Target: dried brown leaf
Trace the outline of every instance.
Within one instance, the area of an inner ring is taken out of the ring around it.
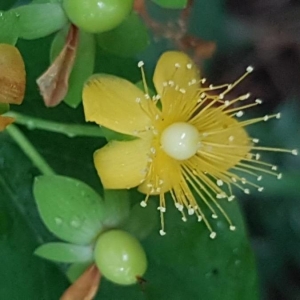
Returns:
[[[48,107],[53,107],[59,104],[63,100],[66,95],[68,91],[68,83],[69,79],[75,60],[79,37],[79,31],[77,27],[71,24],[68,34],[65,45],[61,52],[44,74],[37,79],[37,83],[45,104]]]
[[[97,265],[93,264],[67,289],[60,299],[61,300],[90,300],[94,299],[99,287],[101,279],[101,275],[99,269],[95,266]]]
[[[11,45],[5,44],[0,44],[0,103],[21,104],[23,100],[25,92],[26,80],[26,75],[24,62],[20,53],[17,48]]]

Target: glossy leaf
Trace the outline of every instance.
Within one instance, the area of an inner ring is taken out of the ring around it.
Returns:
[[[136,13],[132,13],[131,15],[116,28],[110,31],[102,33],[97,35],[97,41],[100,47],[107,51],[119,56],[128,57],[133,56],[141,52],[146,49],[150,42],[150,40],[146,26],[140,18]]]
[[[69,80],[69,86],[67,94],[64,99],[64,102],[70,106],[70,107],[75,108],[81,103],[82,97],[82,93],[83,85],[86,79],[93,73],[95,61],[95,42],[94,35],[81,31],[80,30],[79,37],[79,44],[76,52],[76,56],[75,60]],[[63,47],[65,43],[67,33],[67,29],[64,29],[58,32],[53,41],[50,55],[52,63],[59,54]]]
[[[184,9],[187,5],[188,0],[151,0],[155,3],[160,6],[164,8],[177,9]]]
[[[36,249],[34,253],[38,256],[46,259],[63,263],[67,263],[84,262],[92,260],[93,254],[92,247],[86,246],[81,246],[72,244],[62,243],[48,243],[41,246]]]
[[[86,245],[91,243],[101,231],[103,227],[102,222],[105,218],[104,207],[101,197],[90,187],[84,183],[78,180],[66,177],[53,175],[41,176],[35,179],[33,190],[36,201],[41,217],[48,228],[55,235],[63,240],[76,244]]]
[[[18,25],[19,29],[19,37],[25,39],[37,39],[48,35],[61,29],[67,24],[68,20],[60,4],[50,3],[44,4],[35,4],[20,6],[10,11],[17,15],[19,19]]]
[[[4,43],[14,45],[16,44],[19,36],[19,20],[17,15],[11,11],[3,12],[0,11],[0,29],[1,27],[0,34],[0,43]]]

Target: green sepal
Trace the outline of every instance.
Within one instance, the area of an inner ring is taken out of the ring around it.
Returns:
[[[96,48],[95,38],[93,34],[87,33],[83,31],[80,31],[79,36],[79,43],[74,64],[69,80],[69,85],[68,92],[66,96],[63,101],[72,108],[76,108],[81,103],[82,99],[82,92],[84,83],[89,76],[92,75],[94,69]],[[50,54],[51,62],[57,57],[64,46],[67,36],[68,28],[64,28],[64,29],[57,33],[52,43]]]
[[[40,215],[47,228],[55,235],[59,238],[68,242],[76,244],[85,245],[89,244],[96,238],[103,228],[102,223],[105,217],[104,204],[100,195],[85,183],[75,179],[56,175],[37,176],[34,183],[33,191]]]
[[[66,274],[67,277],[71,283],[75,282],[84,272],[85,271],[90,267],[93,262],[92,259],[91,261],[80,263],[75,263],[70,266],[67,271]]]
[[[182,9],[186,8],[187,4],[187,0],[151,0],[155,3],[160,6],[164,8],[175,9]]]
[[[148,31],[145,24],[137,14],[138,13],[133,12],[116,28],[110,31],[97,34],[97,41],[100,47],[108,52],[112,53],[118,56],[125,57],[130,57],[135,55],[143,51],[150,44],[150,40],[149,36]]]
[[[103,225],[108,228],[113,228],[118,227],[128,218],[130,211],[130,193],[126,190],[104,190],[104,199],[105,219]]]
[[[63,263],[86,262],[92,260],[93,256],[93,250],[91,246],[84,246],[65,243],[57,242],[52,243],[48,243],[41,246],[36,249],[34,253],[36,255],[46,259]]]
[[[0,115],[6,113],[8,110],[9,112],[10,105],[5,103],[0,103]]]
[[[144,239],[152,232],[155,227],[158,227],[159,221],[157,208],[154,202],[152,201],[147,203],[147,207],[141,207],[140,204],[136,204],[131,210],[129,217],[126,221],[122,227],[125,230],[129,232],[140,240]]]
[[[19,20],[17,15],[11,11],[7,11],[3,12],[0,11],[0,43],[4,43],[12,45],[15,45],[17,42],[19,34]]]
[[[11,12],[18,16],[19,22],[18,20],[19,37],[21,38],[30,40],[44,37],[61,29],[68,23],[68,19],[65,14],[60,4],[50,3],[43,4],[33,4],[25,5],[12,9]]]
[[[107,128],[103,126],[101,126],[101,130],[104,136],[108,142],[113,140],[122,141],[129,141],[137,139],[137,137],[135,136],[128,135],[117,132]]]

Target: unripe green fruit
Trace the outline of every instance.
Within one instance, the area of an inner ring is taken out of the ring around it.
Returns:
[[[96,264],[103,276],[115,283],[123,285],[129,285],[137,282],[137,277],[142,277],[147,268],[147,260],[146,255],[142,246],[138,240],[127,232],[120,230],[110,230],[100,235],[96,243],[94,254]]]
[[[131,11],[133,6],[133,0],[63,0],[63,6],[67,15],[71,21],[73,23],[84,31],[94,33],[99,33],[103,32],[108,31],[118,26],[126,17]]]

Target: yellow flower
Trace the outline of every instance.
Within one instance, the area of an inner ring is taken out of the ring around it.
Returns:
[[[249,194],[249,187],[253,187],[261,191],[262,187],[256,183],[263,177],[255,172],[258,171],[282,177],[275,170],[275,166],[260,161],[257,153],[250,153],[251,150],[266,150],[288,152],[297,154],[296,150],[275,149],[255,146],[257,140],[250,138],[244,128],[251,124],[273,118],[280,118],[279,114],[239,122],[237,118],[243,114],[242,110],[260,104],[262,100],[256,99],[253,103],[235,107],[236,103],[249,98],[249,93],[232,100],[226,100],[226,94],[254,69],[248,66],[245,74],[233,84],[226,84],[216,87],[201,87],[206,80],[200,78],[199,71],[188,56],[183,53],[173,51],[162,54],[157,64],[153,79],[157,94],[151,98],[148,93],[142,62],[138,65],[142,71],[144,86],[144,92],[128,81],[111,75],[101,74],[92,76],[85,85],[83,93],[83,101],[86,119],[121,133],[136,136],[137,139],[130,141],[112,141],[94,154],[95,165],[105,189],[124,189],[138,186],[138,190],[146,195],[141,205],[145,207],[150,195],[159,195],[159,208],[162,222],[161,235],[165,235],[163,215],[166,210],[165,193],[170,192],[175,205],[182,214],[182,219],[186,221],[186,215],[196,215],[199,221],[203,220],[210,231],[210,237],[214,238],[216,234],[212,228],[208,218],[201,209],[203,204],[210,209],[212,218],[217,218],[220,212],[227,220],[230,229],[235,231],[235,226],[221,206],[219,199],[226,198],[230,201],[234,199],[232,185]],[[235,170],[254,176],[255,182],[235,174]],[[196,203],[195,193],[202,199],[202,203]]]
[[[2,110],[1,108],[5,109],[10,104],[21,104],[23,100],[25,92],[25,86],[26,82],[25,77],[26,76],[24,63],[20,53],[16,47],[6,44],[0,44],[0,111]],[[0,131],[2,131],[5,127],[13,122],[13,119],[9,117],[4,117],[0,115]]]

